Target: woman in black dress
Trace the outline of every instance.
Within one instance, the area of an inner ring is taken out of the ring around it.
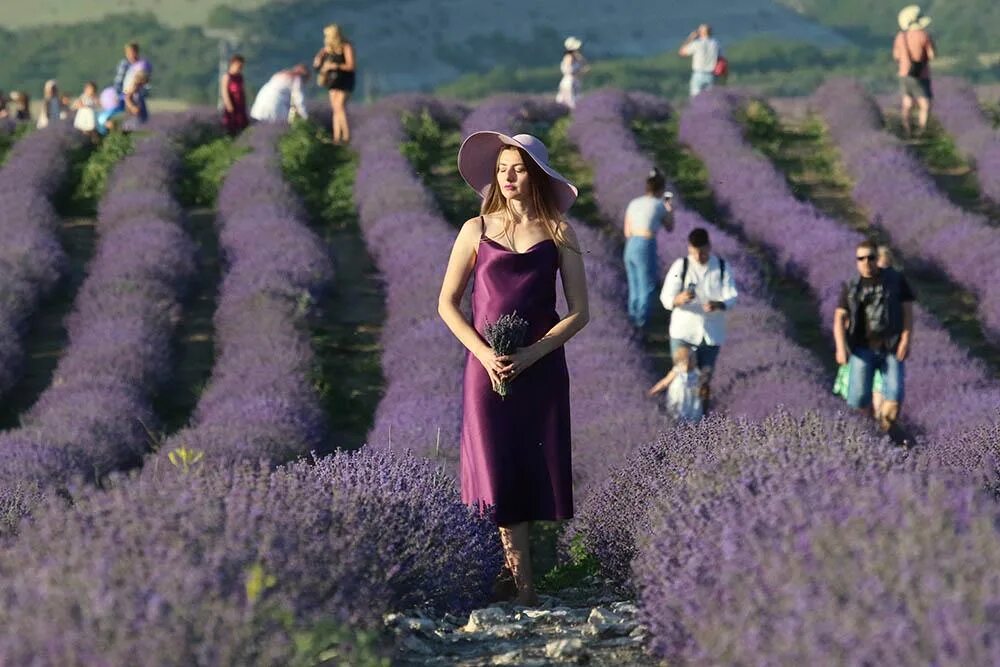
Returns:
[[[346,103],[355,85],[355,56],[352,44],[345,38],[337,24],[329,24],[324,29],[324,46],[314,57],[313,66],[317,73],[317,83],[328,88],[332,114],[332,137],[335,144],[348,143],[350,139],[350,132],[346,110]]]

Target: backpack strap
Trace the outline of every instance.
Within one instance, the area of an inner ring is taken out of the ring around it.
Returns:
[[[688,263],[689,261],[687,256],[685,256],[682,261],[681,286],[681,290],[685,289],[685,283],[686,277],[688,270]]]
[[[720,282],[724,282],[725,273],[726,267],[726,263],[723,258],[719,257],[720,269]]]

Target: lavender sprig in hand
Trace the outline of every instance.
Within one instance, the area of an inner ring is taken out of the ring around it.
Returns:
[[[511,354],[524,344],[529,324],[523,317],[519,317],[515,311],[510,314],[503,315],[493,323],[487,322],[484,328],[484,337],[496,354],[501,356]],[[506,397],[509,392],[509,382],[501,380],[493,385],[494,391],[502,397]]]

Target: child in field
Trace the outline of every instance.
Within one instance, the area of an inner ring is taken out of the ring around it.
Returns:
[[[675,352],[673,357],[674,365],[668,373],[649,390],[648,395],[653,396],[666,390],[667,394],[667,408],[670,415],[679,421],[695,422],[701,419],[703,414],[702,403],[699,393],[700,375],[691,349],[685,346],[680,346]]]
[[[96,83],[92,81],[85,83],[82,95],[72,103],[71,108],[75,112],[74,119],[74,128],[85,133],[93,133],[96,129],[97,121],[96,121],[99,104]]]

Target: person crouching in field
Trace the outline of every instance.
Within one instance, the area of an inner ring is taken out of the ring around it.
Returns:
[[[653,396],[664,391],[667,392],[666,402],[668,413],[677,421],[695,422],[701,419],[703,415],[702,401],[700,395],[700,374],[696,366],[695,355],[689,347],[681,346],[674,351],[673,357],[674,367],[649,390],[648,395]]]
[[[914,294],[904,276],[891,267],[878,267],[876,244],[864,240],[856,249],[857,274],[845,283],[835,314],[833,330],[837,364],[848,364],[848,404],[866,415],[874,415],[883,431],[889,434],[895,444],[910,445],[909,439],[897,424],[904,395],[904,365],[912,342]],[[882,401],[877,412],[872,408],[874,375],[877,369],[882,375]]]
[[[290,68],[277,72],[261,87],[256,96],[250,112],[251,118],[257,121],[274,122],[288,122],[294,115],[304,119],[308,118],[303,91],[303,84],[309,80],[309,70],[301,63]]]

